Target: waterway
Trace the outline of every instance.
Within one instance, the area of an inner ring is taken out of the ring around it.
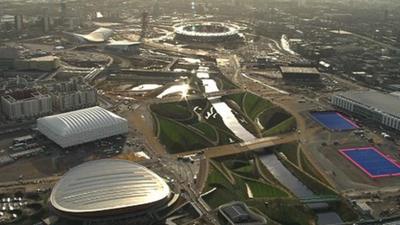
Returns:
[[[143,84],[138,86],[137,86],[131,89],[131,91],[148,91],[153,90],[162,86],[163,85],[155,84]]]
[[[232,109],[228,106],[225,102],[221,101],[221,97],[209,97],[208,99],[211,103],[216,112],[220,115],[225,125],[239,138],[244,141],[249,141],[257,138],[247,130],[242,125],[233,113]],[[215,80],[210,78],[209,73],[207,67],[200,67],[196,74],[197,77],[200,78],[205,89],[205,93],[209,93],[218,92],[219,89]]]
[[[316,197],[315,193],[314,193],[285,167],[274,153],[265,153],[260,155],[260,160],[264,165],[280,183],[289,189],[296,197],[301,198],[309,198]],[[318,218],[317,224],[320,225],[337,224],[343,222],[340,217],[336,212],[327,210],[323,212],[317,212],[316,214]],[[329,206],[325,203],[316,203],[314,204],[309,204],[308,206],[313,209],[326,208]]]
[[[284,50],[289,53],[293,55],[297,55],[297,53],[293,51],[290,47],[290,44],[288,39],[286,35],[282,35],[281,40],[281,45]]]
[[[176,84],[178,85],[173,85],[164,90],[164,91],[156,97],[161,99],[168,95],[175,94],[179,94],[183,97],[185,97],[187,94],[190,88],[189,84]]]
[[[243,127],[236,117],[233,113],[232,110],[225,102],[219,100],[216,102],[212,103],[212,105],[218,114],[221,116],[224,123],[237,137],[244,141],[250,141],[256,139],[256,137]]]

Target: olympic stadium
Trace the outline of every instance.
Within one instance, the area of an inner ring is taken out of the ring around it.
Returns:
[[[216,22],[203,22],[205,23],[197,22],[192,23],[185,23],[179,24],[174,26],[175,34],[175,39],[180,41],[191,42],[214,43],[240,40],[239,27],[232,24]]]
[[[111,223],[124,224],[123,220],[130,221],[134,220],[136,224],[146,224],[148,219],[154,220],[153,213],[167,207],[172,198],[171,190],[161,177],[145,167],[130,161],[114,159],[105,159],[87,162],[76,167],[67,172],[55,186],[52,191],[49,200],[52,211],[63,218],[78,221],[89,221],[95,224]]]

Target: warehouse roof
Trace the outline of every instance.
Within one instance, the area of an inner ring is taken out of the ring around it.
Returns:
[[[106,45],[109,46],[130,46],[139,45],[142,43],[140,42],[133,42],[126,40],[122,40],[120,41],[112,41]]]
[[[92,141],[116,135],[127,133],[128,129],[127,120],[115,114],[100,107],[96,106],[97,107],[88,108],[51,116],[44,117],[37,120],[38,129],[42,133],[62,147],[67,147]]]
[[[93,129],[106,127],[122,121],[127,121],[123,118],[122,118],[115,114],[100,107],[96,106],[97,107],[88,108],[74,111],[51,116],[44,117],[39,119],[50,126],[54,132],[62,135],[66,135],[75,133],[79,133],[85,130],[89,130]]]
[[[351,91],[338,93],[337,95],[342,96],[364,105],[368,106],[373,109],[400,117],[400,98],[396,96],[376,91],[368,90],[370,91]]]
[[[314,67],[300,67],[284,66],[280,66],[280,69],[282,73],[293,73],[310,74],[319,74],[319,71]]]
[[[65,213],[89,213],[121,209],[131,207],[139,207],[145,205],[151,205],[167,199],[170,193],[169,187],[161,177],[145,167],[129,161],[113,159],[100,160],[87,162],[70,170],[62,178],[53,189],[50,197],[50,201],[53,207],[58,210]]]

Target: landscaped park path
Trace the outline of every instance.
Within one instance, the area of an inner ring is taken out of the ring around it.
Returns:
[[[133,124],[136,129],[139,130],[142,135],[143,140],[146,147],[154,156],[159,157],[165,155],[166,151],[164,146],[160,143],[155,135],[154,128],[154,123],[152,117],[148,108],[149,104],[143,104],[134,111],[129,113],[127,117],[129,124]]]

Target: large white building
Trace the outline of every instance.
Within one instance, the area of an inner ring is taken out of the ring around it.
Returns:
[[[37,126],[40,132],[60,146],[64,148],[81,144],[117,135],[128,133],[128,125],[127,120],[115,114],[100,107],[96,106],[97,107],[88,108],[56,115],[44,117],[37,120]]]
[[[84,163],[68,171],[55,186],[52,191],[50,198],[51,208],[60,216],[77,220],[88,221],[104,221],[101,224],[150,224],[155,221],[150,214],[161,208],[166,207],[171,195],[171,190],[164,180],[152,171],[143,166],[130,161],[113,159],[104,159]],[[128,219],[128,223],[114,222],[124,218]],[[147,223],[139,223],[144,219],[140,217],[148,217]]]
[[[124,40],[122,41],[112,41],[105,46],[105,49],[108,50],[126,54],[136,55],[140,53],[140,42],[133,42]]]
[[[25,119],[31,119],[50,114],[53,110],[52,107],[52,103],[51,96],[42,94],[36,91],[30,90],[25,90],[21,91],[17,91],[1,96],[1,109],[8,119],[14,120]]]
[[[331,99],[331,103],[336,106],[340,108],[348,111],[355,114],[374,121],[379,123],[383,125],[400,131],[400,98],[396,96],[375,91],[349,91],[335,94]]]
[[[99,43],[108,41],[108,39],[112,36],[114,31],[110,29],[106,28],[99,28],[94,31],[86,35],[73,33],[66,33],[77,39],[81,42]]]

